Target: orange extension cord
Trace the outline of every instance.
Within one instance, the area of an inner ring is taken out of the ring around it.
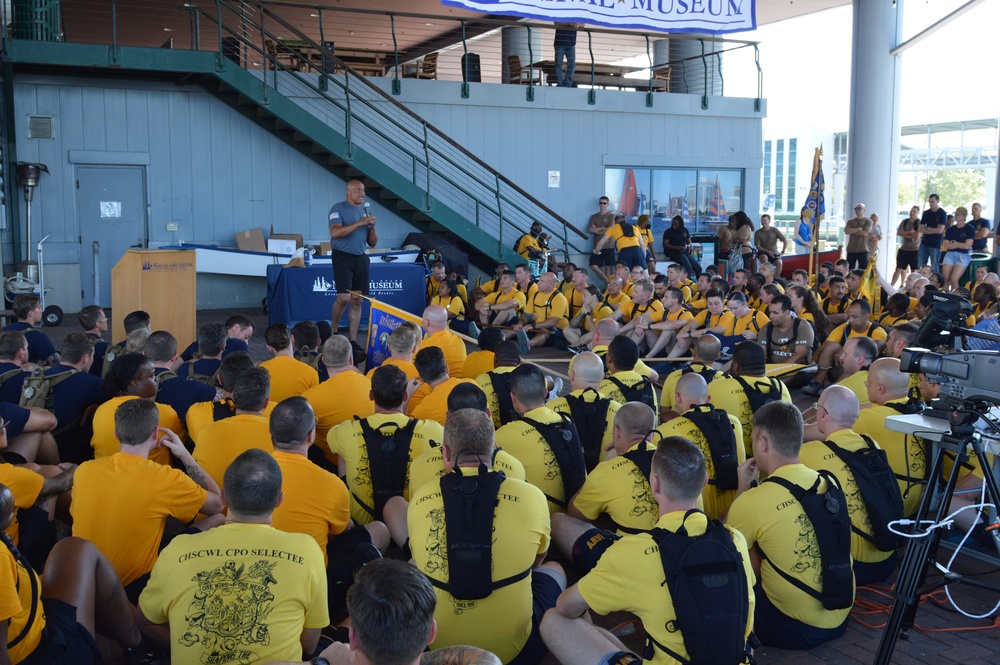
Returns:
[[[864,590],[887,599],[890,603],[884,604],[860,597],[856,594],[855,605],[851,613],[851,618],[862,626],[872,629],[881,629],[885,627],[887,622],[876,624],[869,623],[861,619],[862,616],[877,615],[888,615],[892,608],[892,587],[872,585],[859,587],[858,591]],[[1000,628],[1000,616],[996,616],[990,625],[943,628],[924,628],[915,623],[914,628],[924,633],[945,632],[957,632],[987,630],[996,628]],[[943,590],[938,590],[934,592],[922,595],[918,604],[922,604],[928,600],[939,606],[949,605],[947,598]]]

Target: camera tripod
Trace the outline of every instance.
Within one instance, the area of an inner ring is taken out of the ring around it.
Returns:
[[[969,457],[968,450],[970,446],[984,471],[988,503],[1000,508],[1000,494],[984,451],[981,439],[975,430],[975,423],[989,408],[988,404],[969,404],[966,408],[953,411],[950,415],[951,433],[943,435],[934,458],[929,476],[929,484],[920,505],[911,533],[917,533],[932,514],[934,524],[938,524],[948,515],[949,508],[963,464]],[[929,536],[909,539],[902,559],[893,595],[895,599],[873,663],[877,665],[889,665],[898,637],[906,639],[912,627],[929,566],[935,559],[940,541],[941,529],[934,529]],[[929,591],[949,584],[961,583],[995,592],[1000,589],[956,574],[948,574],[943,582],[925,590]],[[943,490],[937,480],[944,478],[944,458],[947,451],[955,453],[955,461]]]

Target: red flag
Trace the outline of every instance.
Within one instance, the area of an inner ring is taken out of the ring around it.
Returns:
[[[629,168],[626,171],[622,192],[619,201],[619,212],[624,215],[629,216],[636,216],[638,213],[639,205],[636,181],[633,169]]]

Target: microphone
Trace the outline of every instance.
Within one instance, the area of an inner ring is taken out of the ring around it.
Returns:
[[[363,205],[365,213],[365,217],[370,215],[370,203],[366,201]]]

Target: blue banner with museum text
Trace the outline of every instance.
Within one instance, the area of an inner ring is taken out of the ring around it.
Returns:
[[[442,4],[490,14],[516,16],[558,22],[578,22],[609,27],[672,32],[726,33],[752,30],[756,28],[755,6],[756,0],[491,0],[442,0]]]

